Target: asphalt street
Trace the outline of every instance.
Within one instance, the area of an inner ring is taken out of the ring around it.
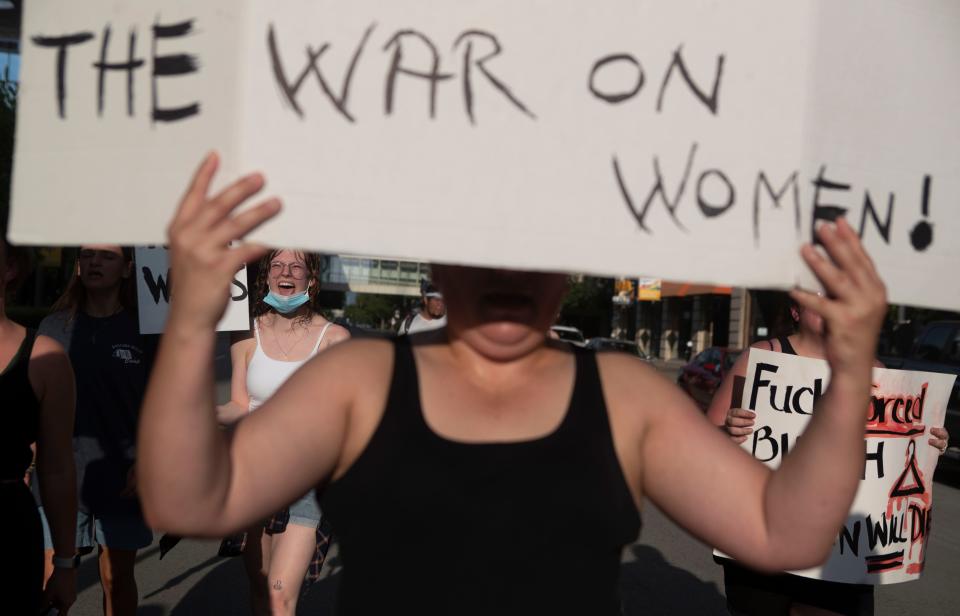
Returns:
[[[621,588],[625,615],[665,615],[692,614],[708,616],[726,614],[721,571],[712,559],[711,550],[686,534],[648,503],[643,512],[644,525],[639,541],[625,550],[621,576]],[[136,572],[139,587],[141,616],[168,616],[249,615],[245,577],[240,560],[217,557],[218,541],[184,540],[160,561],[157,544],[139,553]],[[920,581],[879,587],[877,594],[877,616],[907,615],[944,616],[957,614],[960,609],[960,589],[956,581],[960,564],[960,463],[939,471],[934,491],[936,517],[928,549],[926,569]],[[334,545],[325,566],[322,579],[304,593],[298,613],[315,615],[332,614],[341,569]],[[84,558],[80,569],[78,601],[69,613],[74,616],[96,616],[102,614],[100,590],[95,556]],[[668,378],[676,379],[675,367],[666,369]]]

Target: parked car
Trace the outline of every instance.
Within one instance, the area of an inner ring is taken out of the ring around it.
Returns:
[[[598,337],[587,340],[586,348],[598,351],[612,350],[625,352],[638,357],[646,361],[650,361],[650,357],[643,353],[635,342],[631,341],[611,338],[602,338]]]
[[[880,361],[888,368],[943,373],[957,375],[949,401],[945,421],[945,426],[951,435],[949,457],[960,461],[960,321],[936,321],[927,324],[917,337],[908,356],[904,357],[881,356]]]
[[[710,347],[697,355],[687,364],[682,368],[678,378],[678,384],[685,392],[689,394],[701,409],[706,410],[720,384],[739,356],[742,350],[723,347]]]
[[[568,342],[577,346],[585,346],[586,342],[584,335],[578,328],[560,325],[555,325],[550,328],[559,338],[561,340]]]

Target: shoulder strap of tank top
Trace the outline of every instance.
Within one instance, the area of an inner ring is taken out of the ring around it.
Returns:
[[[425,425],[421,416],[419,390],[419,385],[413,351],[409,336],[403,335],[394,338],[394,353],[393,372],[381,425],[383,434],[404,435],[403,438],[422,438]]]
[[[258,317],[253,318],[254,324],[254,330],[257,347],[259,348],[262,346],[261,343],[259,331],[259,322],[260,318]]]
[[[27,328],[25,338],[22,345],[22,352],[27,360],[30,356],[38,334],[38,331],[31,328]]]
[[[18,371],[27,372],[30,358],[37,334],[36,330],[27,328],[24,338],[13,357],[11,359],[7,366],[0,369],[0,375],[8,376]]]
[[[573,434],[583,433],[580,429],[586,429],[586,424],[592,424],[599,421],[604,425],[608,424],[607,414],[596,356],[596,352],[589,350],[574,347],[575,369],[575,376],[573,392],[570,399],[570,405],[564,423],[573,429]]]
[[[36,329],[27,328],[26,330],[25,337],[18,351],[14,361],[20,363],[26,370],[29,364],[29,360],[38,334]]]
[[[405,403],[413,401],[410,394],[418,394],[418,380],[412,346],[409,336],[397,336],[394,340],[394,365],[389,397],[391,403]]]
[[[318,351],[327,331],[332,324],[332,322],[328,322],[322,329],[319,337],[317,341],[310,354],[310,356],[315,355]]]
[[[797,355],[797,353],[790,342],[788,336],[781,336],[777,338],[777,339],[780,344],[782,353],[793,355]]]

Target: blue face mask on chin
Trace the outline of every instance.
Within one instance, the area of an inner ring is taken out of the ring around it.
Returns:
[[[295,311],[309,300],[308,290],[299,294],[290,296],[284,296],[278,295],[270,291],[264,299],[264,302],[282,314],[288,314]]]

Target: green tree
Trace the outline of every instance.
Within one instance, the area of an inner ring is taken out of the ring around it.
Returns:
[[[402,315],[404,298],[400,296],[373,294],[362,294],[357,297],[356,303],[345,308],[344,316],[353,324],[381,329],[386,329],[396,310],[400,310]]]
[[[558,323],[578,327],[586,337],[609,336],[613,310],[612,299],[614,292],[614,283],[612,279],[589,277],[571,277],[568,282],[569,290],[562,304]]]

